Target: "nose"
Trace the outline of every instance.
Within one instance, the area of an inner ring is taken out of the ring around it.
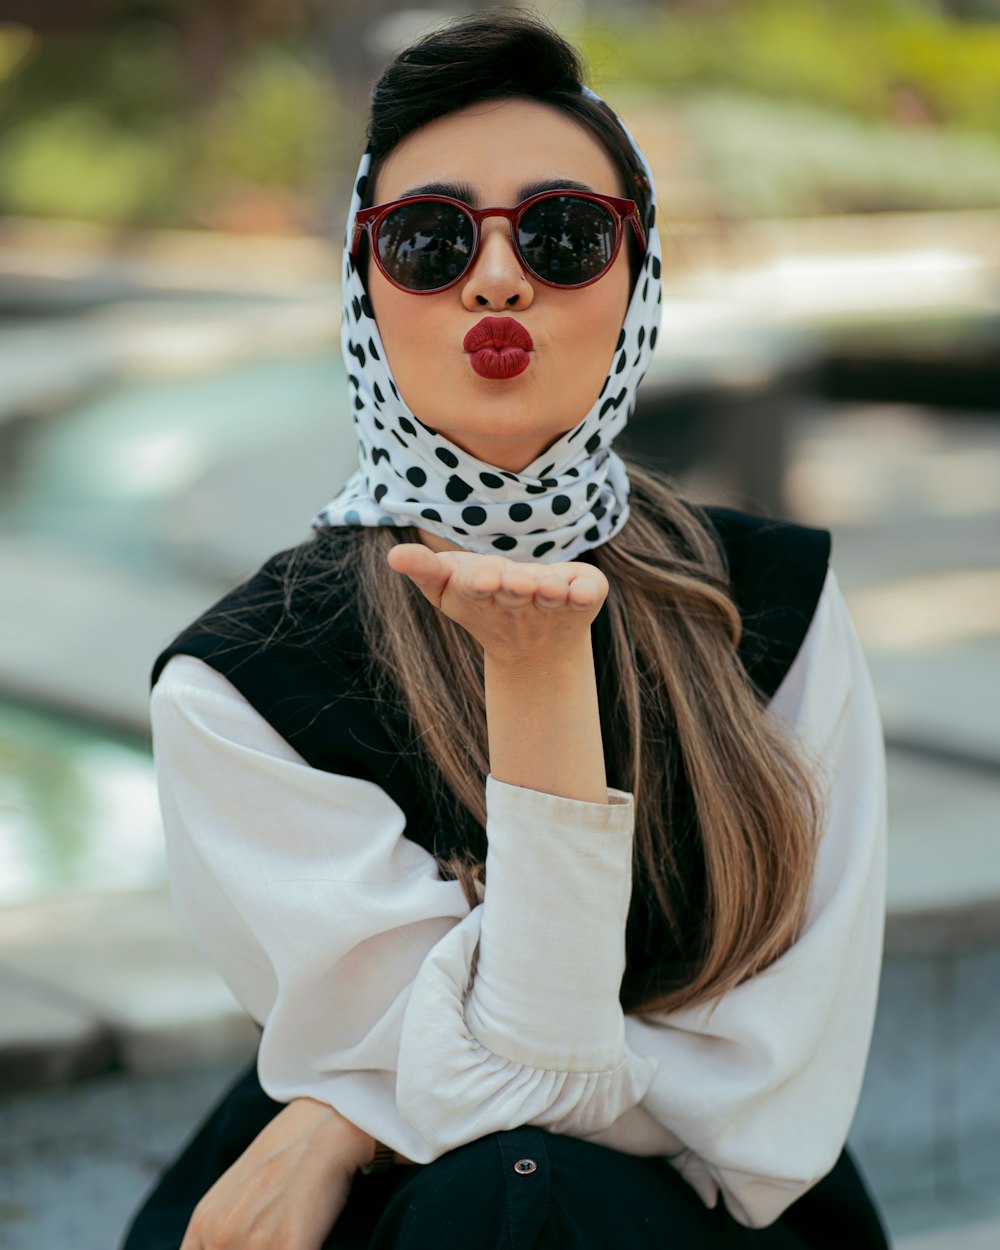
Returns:
[[[462,285],[462,302],[469,310],[485,307],[494,309],[511,308],[524,309],[533,302],[534,288],[514,249],[509,222],[501,218],[485,219],[481,226],[478,254]]]

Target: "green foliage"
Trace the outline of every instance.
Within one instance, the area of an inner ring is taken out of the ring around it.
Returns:
[[[316,169],[324,164],[335,145],[334,116],[327,87],[291,51],[268,45],[260,45],[249,48],[231,69],[222,98],[214,106],[206,120],[201,159],[209,169],[224,169],[257,184],[299,187],[307,186]]]
[[[143,206],[168,184],[172,166],[169,150],[145,137],[120,129],[97,109],[79,105],[53,109],[21,125],[8,137],[0,163],[0,184],[5,208],[16,213],[64,216],[113,223],[140,218]]]
[[[680,117],[720,206],[739,215],[900,207],[972,207],[1000,203],[997,165],[1000,140],[1000,25],[949,20],[936,0],[722,0],[710,4],[675,1],[653,21],[617,11],[569,34],[591,64],[595,85],[613,99],[620,88],[648,89]],[[209,225],[244,229],[305,228],[357,136],[345,132],[335,86],[303,28],[298,44],[269,37],[218,48],[198,45],[198,56],[169,22],[174,0],[126,0],[117,25],[93,35],[41,39],[20,27],[0,27],[0,212],[69,216],[115,225]]]
[[[595,81],[610,87],[621,80],[677,90],[738,89],[759,96],[832,106],[871,120],[892,120],[899,110],[899,90],[904,85],[922,99],[932,120],[1000,135],[1000,27],[986,23],[947,21],[929,3],[863,0],[740,0],[721,14],[698,16],[687,10],[661,15],[656,21],[624,25],[618,16],[582,28],[575,36],[595,70]]]
[[[72,217],[112,225],[212,225],[216,205],[282,193],[277,205],[309,202],[330,178],[340,152],[337,94],[324,70],[293,49],[274,43],[249,44],[231,54],[221,67],[218,85],[208,93],[194,77],[173,31],[162,24],[138,23],[109,36],[37,40],[27,49],[0,41],[0,211]]]

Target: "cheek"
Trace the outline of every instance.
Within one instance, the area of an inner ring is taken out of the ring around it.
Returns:
[[[629,274],[626,266],[624,271],[614,270],[608,277],[608,285],[596,284],[586,292],[584,301],[579,304],[573,326],[574,343],[577,366],[589,375],[600,373],[602,380],[612,360],[627,311],[629,296]]]
[[[415,315],[415,302],[418,298],[398,290],[375,271],[369,280],[369,298],[391,371],[400,387],[411,386],[421,376],[420,362],[427,360],[426,352],[433,335],[433,317],[426,315],[430,310],[421,306],[419,316]]]

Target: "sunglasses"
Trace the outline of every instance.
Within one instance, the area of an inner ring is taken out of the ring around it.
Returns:
[[[642,253],[647,245],[635,201],[583,191],[553,190],[533,195],[512,208],[497,207],[477,209],[451,197],[433,194],[412,196],[357,211],[350,255],[354,258],[363,232],[367,233],[370,251],[380,271],[396,288],[415,294],[432,294],[450,288],[468,272],[478,255],[482,222],[486,217],[499,216],[507,219],[514,248],[523,266],[542,284],[563,289],[581,288],[598,280],[610,269],[620,250],[626,220],[631,222]]]

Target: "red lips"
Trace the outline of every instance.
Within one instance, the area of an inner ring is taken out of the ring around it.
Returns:
[[[511,317],[485,317],[468,330],[463,341],[464,350],[470,354],[470,364],[477,374],[486,378],[498,380],[510,378],[524,371],[530,363],[529,353],[533,348],[533,341],[529,333],[521,324]]]

